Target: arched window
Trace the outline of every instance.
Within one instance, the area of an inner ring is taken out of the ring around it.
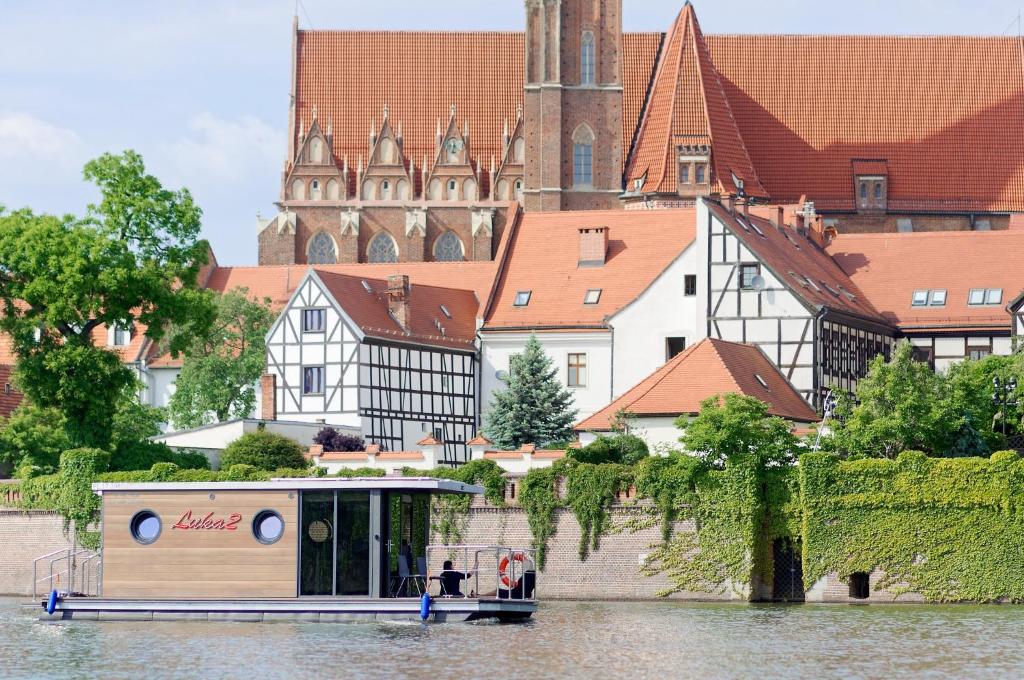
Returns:
[[[451,201],[457,200],[458,196],[458,185],[455,179],[450,179],[447,184],[447,199]]]
[[[428,195],[429,200],[438,201],[442,199],[442,181],[438,178],[433,178],[429,184]]]
[[[409,183],[406,179],[402,179],[397,183],[396,188],[396,198],[399,200],[407,200],[410,198],[409,193]]]
[[[381,200],[391,200],[391,185],[389,180],[383,180],[381,183],[381,194],[380,196]]]
[[[882,195],[882,187],[881,183],[876,182],[874,185],[874,197],[876,201],[881,201]]]
[[[315,179],[311,181],[310,190],[310,196],[311,200],[320,200],[322,196],[321,191],[319,180]]]
[[[379,232],[370,242],[367,253],[368,261],[372,263],[393,263],[398,262],[398,256],[397,247],[393,238],[385,232]]]
[[[309,264],[334,264],[337,262],[336,249],[334,242],[330,235],[324,232],[319,232],[309,241],[307,260]]]
[[[371,180],[365,180],[362,187],[362,200],[374,200],[375,196],[375,183]]]
[[[326,188],[326,195],[328,200],[339,200],[340,196],[339,188],[339,184],[336,180],[332,179],[328,181]]]
[[[523,179],[518,179],[515,184],[515,200],[521,202],[523,197]]]
[[[477,185],[474,179],[469,178],[463,183],[463,199],[469,201],[475,201],[477,198]]]
[[[395,164],[395,146],[391,139],[385,138],[380,141],[380,159],[383,164]]]
[[[305,200],[305,186],[304,182],[300,179],[295,179],[292,184],[292,200]]]
[[[580,81],[582,85],[592,85],[595,81],[595,51],[594,34],[590,31],[583,31],[581,39],[581,57],[580,70],[581,74]]]
[[[435,261],[462,261],[464,257],[462,242],[453,231],[448,231],[443,234],[435,241],[433,251]]]
[[[594,134],[588,125],[582,124],[576,130],[573,135],[574,150],[573,157],[573,186],[579,188],[590,188],[593,184],[593,152]]]
[[[310,141],[309,152],[309,161],[316,164],[322,163],[323,153],[323,146],[320,138],[315,137]]]
[[[867,182],[860,182],[860,198],[865,201],[867,197]]]

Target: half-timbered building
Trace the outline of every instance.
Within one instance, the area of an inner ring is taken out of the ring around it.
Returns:
[[[469,459],[465,445],[477,430],[477,353],[475,335],[478,301],[473,291],[411,284],[407,275],[395,275],[382,280],[309,269],[267,335],[267,372],[274,377],[277,415],[290,420],[327,422],[361,427],[365,439],[390,451],[408,450],[428,434],[445,443],[445,460],[459,462]]]

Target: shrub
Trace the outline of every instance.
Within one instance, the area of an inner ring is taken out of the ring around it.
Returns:
[[[325,427],[318,432],[313,441],[314,444],[322,445],[324,452],[353,452],[365,450],[365,443],[363,439],[359,437],[342,433],[331,427]]]
[[[209,462],[204,454],[194,451],[175,451],[165,444],[148,441],[141,441],[136,443],[122,446],[112,458],[110,469],[114,471],[148,470],[158,463],[173,463],[183,469],[209,469]]]
[[[274,470],[280,468],[307,468],[308,464],[303,454],[303,448],[296,442],[288,438],[263,430],[245,434],[227,446],[221,457],[221,468],[227,470],[236,465],[249,465],[260,470]]]
[[[649,451],[645,442],[637,436],[628,434],[616,434],[611,436],[600,436],[594,441],[580,449],[569,449],[567,456],[580,462],[596,464],[612,463],[632,465],[649,456]]]

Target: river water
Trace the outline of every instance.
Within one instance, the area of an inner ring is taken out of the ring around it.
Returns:
[[[623,678],[1014,678],[1024,677],[1024,607],[885,605],[862,606],[545,602],[533,620],[524,624],[316,624],[41,622],[19,607],[21,600],[0,597],[0,678],[241,678],[248,680],[301,677],[386,677],[450,679],[580,677]]]

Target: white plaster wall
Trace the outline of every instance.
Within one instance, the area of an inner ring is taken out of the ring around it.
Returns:
[[[631,424],[629,432],[641,438],[646,442],[651,453],[668,448],[684,450],[678,439],[682,433],[675,425],[675,418],[669,417],[644,417],[634,419]],[[581,444],[585,446],[597,439],[599,435],[609,433],[580,432],[579,437]]]
[[[611,382],[611,333],[603,331],[584,333],[538,333],[537,337],[558,370],[557,376],[562,385],[566,385],[568,368],[568,354],[573,353],[585,353],[587,357],[588,378],[586,387],[571,388],[580,420],[599,410],[612,401]],[[529,337],[530,333],[482,333],[481,386],[481,410],[484,414],[489,410],[493,392],[506,384],[495,376],[498,371],[509,371],[510,356],[521,353]]]
[[[701,301],[699,283],[705,272],[697,263],[697,248],[692,244],[635,300],[610,319],[614,332],[613,395],[616,399],[664,364],[668,357],[666,339],[670,337],[684,337],[688,347],[700,341],[707,334]],[[684,296],[685,276],[690,274],[698,276],[698,295]]]

